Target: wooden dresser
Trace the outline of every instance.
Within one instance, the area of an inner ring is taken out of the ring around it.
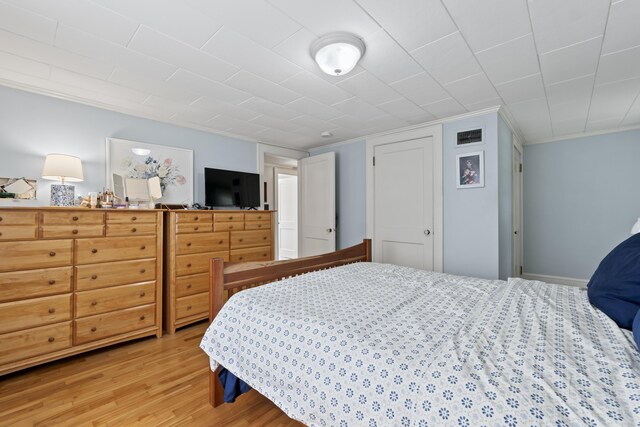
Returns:
[[[162,334],[162,211],[112,210],[69,208],[0,209],[0,375],[56,359],[113,344],[145,336]]]
[[[167,211],[165,221],[165,270],[164,287],[165,309],[164,314],[165,330],[172,335],[177,328],[208,318],[209,312],[209,260],[213,257],[220,257],[227,261],[242,262],[264,260],[272,260],[274,255],[274,211],[186,211]]]

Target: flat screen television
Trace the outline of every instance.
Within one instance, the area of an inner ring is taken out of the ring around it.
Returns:
[[[205,205],[212,207],[224,207],[251,208],[260,206],[260,181],[259,174],[209,168],[205,168],[204,174],[205,182]]]

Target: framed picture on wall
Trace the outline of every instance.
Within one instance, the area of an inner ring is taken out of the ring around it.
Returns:
[[[456,180],[457,188],[473,188],[484,187],[484,153],[482,150],[477,152],[470,152],[456,155],[456,170],[457,176]]]
[[[107,173],[106,182],[110,189],[114,189],[113,174],[128,178],[149,179],[159,177],[162,197],[156,201],[166,204],[174,204],[189,205],[193,203],[193,151],[185,149],[112,138],[106,138],[106,145]]]

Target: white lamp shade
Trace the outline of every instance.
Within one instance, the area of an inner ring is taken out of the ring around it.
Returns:
[[[83,171],[81,161],[78,157],[61,154],[48,154],[45,161],[42,173],[42,179],[72,182],[79,182],[83,181]]]
[[[347,33],[337,33],[327,35],[317,40],[311,47],[311,53],[314,59],[325,73],[336,76],[348,74],[354,68],[364,53],[365,47],[363,42],[355,36]]]
[[[638,218],[637,222],[632,226],[631,233],[632,235],[640,232],[640,218]]]

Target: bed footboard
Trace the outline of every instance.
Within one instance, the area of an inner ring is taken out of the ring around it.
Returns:
[[[292,260],[264,262],[232,263],[226,263],[220,258],[214,258],[210,260],[210,292],[209,319],[211,323],[229,297],[240,291],[309,272],[325,269],[358,262],[371,262],[371,239],[365,239],[362,243],[342,250],[326,254]],[[223,390],[218,380],[219,368],[214,372],[209,369],[209,401],[213,408],[223,403]]]

